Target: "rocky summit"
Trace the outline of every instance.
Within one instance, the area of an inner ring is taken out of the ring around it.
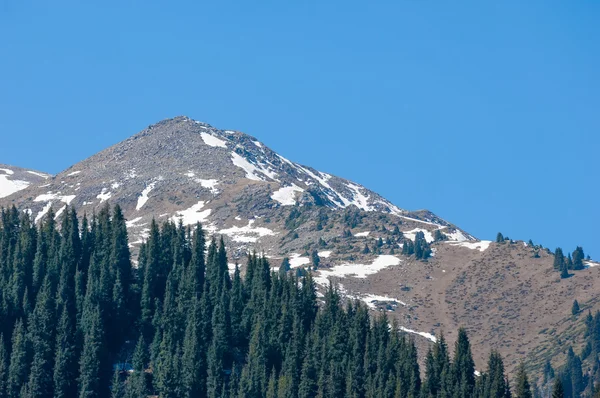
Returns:
[[[106,205],[120,205],[125,215],[133,254],[148,236],[152,220],[193,225],[200,221],[209,234],[223,237],[229,249],[231,268],[237,263],[243,265],[249,252],[257,251],[268,256],[275,271],[286,257],[285,267],[313,270],[318,285],[327,286],[332,281],[345,297],[363,300],[373,311],[386,311],[423,346],[428,345],[442,330],[451,342],[459,326],[465,326],[474,342],[476,367],[483,368],[490,351],[496,348],[506,359],[507,368],[514,369],[517,359],[526,358],[532,369],[539,369],[547,358],[561,358],[562,353],[550,350],[557,339],[569,338],[575,346],[583,340],[583,332],[570,330],[571,305],[575,299],[587,310],[600,309],[600,305],[593,292],[600,290],[597,263],[587,259],[585,269],[562,281],[553,267],[554,256],[546,249],[532,242],[482,241],[430,212],[405,210],[359,184],[294,162],[273,151],[254,137],[237,131],[221,130],[186,117],[175,117],[150,126],[129,138],[53,176],[35,171],[0,165],[0,207],[15,206],[38,222],[49,214],[59,217],[67,206],[73,206],[80,216],[93,214]]]

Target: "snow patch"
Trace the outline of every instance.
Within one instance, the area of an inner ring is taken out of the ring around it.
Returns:
[[[409,333],[419,335],[435,343],[436,341],[437,343],[437,338],[433,335],[429,333],[424,332],[420,332],[409,329],[402,326],[398,327],[403,331]]]
[[[138,197],[136,208],[138,211],[143,207],[148,200],[149,199],[148,194],[154,189],[156,182],[153,182],[150,184],[142,191],[141,196]]]
[[[14,173],[14,171],[9,169],[1,168],[0,167],[0,171],[4,171],[3,172],[8,175],[13,175]]]
[[[600,266],[600,263],[588,260],[589,261],[584,261],[584,265],[586,268],[590,268]]]
[[[48,202],[43,208],[37,215],[34,221],[36,223],[39,221],[47,214],[51,207],[52,206],[52,202]]]
[[[41,177],[45,179],[47,179],[51,176],[46,174],[28,170],[27,173]]]
[[[137,226],[138,225],[134,225],[138,222],[141,221],[142,217],[138,217],[134,219],[129,221],[126,221],[126,227],[129,228]]]
[[[230,228],[219,231],[219,233],[224,234],[230,236],[233,241],[238,242],[252,243],[257,241],[260,237],[276,235],[274,231],[264,227],[253,227],[255,220],[250,220],[247,226],[240,227],[234,226]]]
[[[37,196],[34,200],[34,202],[46,202],[56,200],[58,200],[69,205],[76,196],[77,195],[65,195],[53,194],[50,192],[46,193],[48,194],[44,194]]]
[[[292,206],[296,204],[295,193],[298,192],[302,192],[305,190],[293,184],[290,186],[281,188],[276,191],[271,195],[271,199],[275,200],[284,206]]]
[[[30,183],[26,181],[16,180],[9,180],[7,176],[12,174],[9,173],[5,174],[0,174],[0,198],[6,197],[12,194],[28,187]],[[6,169],[0,169],[6,171],[13,171]]]
[[[461,230],[457,230],[451,233],[445,232],[444,233],[449,239],[450,240],[454,241],[461,242],[469,241],[470,239],[463,234]]]
[[[258,170],[255,166],[246,160],[245,158],[234,152],[232,152],[232,161],[234,165],[243,169],[246,173],[246,178],[251,180],[262,181],[263,179],[259,177],[255,174]]]
[[[75,171],[73,172],[72,172],[68,174],[67,173],[67,177],[76,175],[82,172],[80,171]]]
[[[185,210],[179,211],[172,217],[172,221],[177,224],[180,218],[182,221],[183,225],[192,225],[198,223],[198,222],[203,223],[208,217],[211,213],[212,209],[208,209],[201,211],[205,205],[205,201],[199,201],[198,203]]]
[[[194,182],[198,183],[203,187],[209,189],[213,194],[217,194],[220,192],[216,189],[216,185],[220,182],[216,179],[207,179],[195,178],[196,174],[192,171],[188,171],[188,172],[184,174],[186,176],[192,179],[193,179]]]
[[[203,132],[202,131],[201,136],[205,144],[209,146],[227,148],[226,143],[226,141],[220,139],[210,134]]]
[[[302,257],[300,254],[296,253],[292,253],[289,258],[290,264],[290,268],[297,268],[306,265],[310,264],[311,260],[307,257]]]
[[[352,183],[351,183],[346,186],[353,191],[353,199],[352,204],[361,209],[365,211],[374,211],[374,208],[368,204],[369,196],[365,196],[360,190],[364,188]]]
[[[101,193],[95,198],[100,199],[100,203],[102,203],[110,199],[112,195],[111,192],[109,192],[107,188],[103,188],[101,192]]]
[[[402,261],[397,257],[393,255],[380,255],[370,264],[346,264],[338,265],[329,269],[321,269],[319,275],[315,279],[316,283],[327,286],[329,283],[329,277],[339,277],[341,278],[349,276],[357,278],[365,278],[370,275],[375,274],[382,270],[391,266],[398,266]]]
[[[59,217],[64,211],[66,209],[66,205],[65,205],[59,209],[56,213],[55,216],[55,220],[59,218]]]
[[[374,302],[394,302],[404,306],[408,305],[407,304],[397,299],[385,296],[376,295],[370,294],[368,294],[360,298],[360,300],[364,301],[368,307],[372,309],[376,309],[377,307],[376,303]]]
[[[364,231],[366,232],[362,232],[354,234],[355,237],[365,237],[369,236],[370,232],[371,231]]]
[[[488,249],[492,241],[487,241],[483,240],[485,241],[473,242],[447,242],[452,246],[458,246],[463,247],[474,250],[478,250],[481,252],[483,252]]]
[[[322,252],[318,252],[318,256],[322,258],[329,258],[331,256],[332,252],[333,251],[320,251]]]
[[[429,231],[425,229],[420,228],[416,228],[410,231],[403,232],[404,237],[413,241],[415,241],[417,231],[418,232],[423,232],[426,241],[429,243],[433,242],[434,240],[433,234]]]
[[[213,194],[217,194],[220,192],[216,189],[216,185],[220,182],[218,180],[214,179],[197,179],[196,181],[200,183],[202,187],[209,189]]]

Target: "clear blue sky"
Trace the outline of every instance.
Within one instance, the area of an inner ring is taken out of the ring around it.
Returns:
[[[362,183],[406,209],[427,208],[481,238],[494,239],[496,232],[571,251],[578,245],[600,258],[600,164],[600,1],[509,0],[505,1],[210,1],[64,1],[4,0],[0,2],[0,162],[55,173],[164,118],[183,114],[218,127],[248,132],[290,159]]]

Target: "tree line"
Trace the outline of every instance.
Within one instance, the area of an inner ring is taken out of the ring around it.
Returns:
[[[421,370],[414,341],[383,313],[373,317],[361,302],[345,302],[333,285],[319,299],[310,271],[299,277],[295,272],[272,272],[268,259],[255,253],[249,254],[243,277],[239,266],[229,266],[224,239],[208,239],[200,223],[190,228],[173,222],[151,223],[148,239],[141,245],[137,266],[132,264],[125,219],[119,206],[103,207],[97,214],[79,219],[73,207],[65,209],[59,218],[51,210],[37,227],[28,215],[13,208],[0,213],[0,397],[147,397],[240,397],[307,398],[311,397],[398,398],[452,397],[461,398],[531,398],[532,390],[522,365],[511,389],[500,354],[492,351],[486,371],[477,377],[467,332],[460,328],[452,354],[442,334],[425,355],[425,368]]]

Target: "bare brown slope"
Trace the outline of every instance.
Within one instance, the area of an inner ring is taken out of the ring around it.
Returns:
[[[580,344],[580,333],[568,333],[573,326],[571,312],[572,302],[576,299],[591,311],[600,310],[597,294],[600,289],[600,269],[594,268],[574,272],[572,278],[562,279],[552,268],[553,256],[541,250],[539,258],[534,258],[534,250],[522,242],[497,244],[493,242],[485,252],[457,246],[447,242],[434,243],[436,255],[426,263],[409,259],[396,267],[391,267],[365,279],[344,278],[341,282],[350,295],[366,291],[395,298],[407,304],[397,306],[391,314],[402,326],[418,332],[438,333],[443,331],[449,343],[453,344],[457,329],[464,326],[471,337],[477,369],[484,370],[490,350],[496,349],[503,355],[508,370],[512,372],[519,361],[524,360],[534,369],[538,371],[540,363],[558,353],[570,343]],[[418,344],[426,346],[425,339],[417,336]]]

